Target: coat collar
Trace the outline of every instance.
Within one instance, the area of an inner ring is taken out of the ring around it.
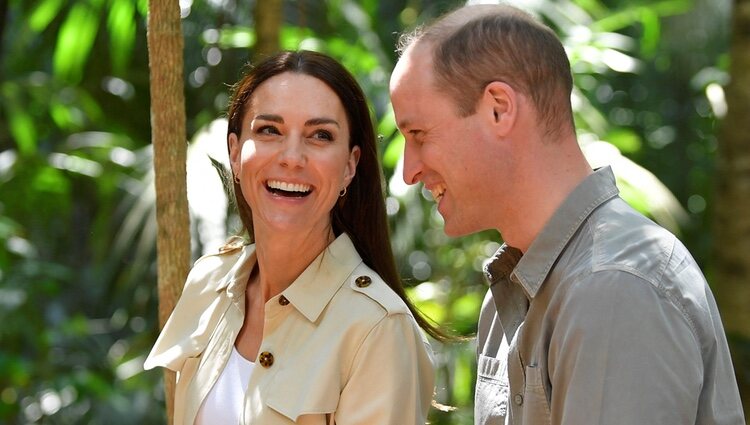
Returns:
[[[311,322],[315,322],[336,293],[362,260],[347,233],[343,233],[330,244],[303,272],[282,294]]]
[[[311,322],[315,322],[338,289],[345,283],[346,279],[362,261],[349,236],[344,232],[321,252],[293,283],[279,295],[267,302],[274,302],[282,295],[289,300],[291,304]],[[255,245],[251,244],[244,247],[236,263],[219,282],[216,288],[216,292],[226,292],[227,296],[235,300],[240,300],[245,291],[249,275],[258,260],[255,254]]]

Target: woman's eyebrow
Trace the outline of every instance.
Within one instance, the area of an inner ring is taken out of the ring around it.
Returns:
[[[270,121],[279,123],[283,124],[284,123],[284,119],[279,115],[271,114],[259,114],[254,117],[254,120],[259,120]]]
[[[320,118],[314,118],[310,119],[305,122],[305,126],[313,126],[327,124],[332,124],[340,128],[339,122],[334,119],[322,117]]]

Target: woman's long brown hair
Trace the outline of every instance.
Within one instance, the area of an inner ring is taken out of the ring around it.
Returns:
[[[228,113],[228,135],[234,133],[239,136],[249,99],[260,84],[274,76],[286,72],[309,75],[326,83],[337,95],[346,111],[350,130],[350,147],[359,146],[361,153],[356,173],[345,194],[334,207],[331,213],[334,234],[347,233],[365,263],[382,277],[389,286],[406,304],[421,328],[435,339],[443,341],[451,338],[418,310],[408,298],[397,270],[390,242],[384,196],[384,180],[378,158],[375,131],[366,99],[359,85],[354,78],[340,63],[326,55],[309,51],[285,51],[270,57],[250,68],[240,81],[234,85]],[[239,184],[234,182],[235,199],[240,217],[249,238],[253,243],[253,226],[251,209],[243,197]]]

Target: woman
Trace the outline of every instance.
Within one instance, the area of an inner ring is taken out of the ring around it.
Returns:
[[[219,253],[199,259],[191,271],[180,300],[145,363],[147,369],[160,365],[178,372],[174,417],[176,424],[391,424],[395,425],[424,424],[433,393],[432,353],[417,324],[433,335],[441,335],[417,313],[404,294],[390,247],[373,126],[363,93],[353,77],[337,61],[316,52],[283,52],[260,63],[235,85],[229,111],[228,146],[237,205],[249,242],[229,242]]]

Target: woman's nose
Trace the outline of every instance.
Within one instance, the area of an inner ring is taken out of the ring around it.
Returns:
[[[282,166],[290,167],[291,168],[300,167],[304,165],[306,161],[306,155],[304,150],[304,146],[302,138],[298,136],[291,136],[283,142],[283,146],[280,155],[280,162]]]

